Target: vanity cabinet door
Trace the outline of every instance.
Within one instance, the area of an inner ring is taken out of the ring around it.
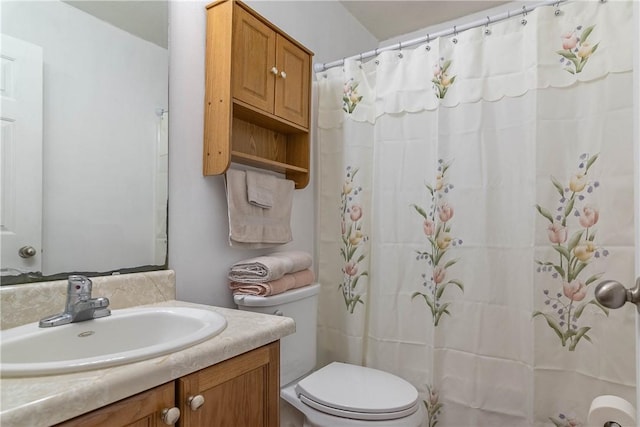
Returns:
[[[59,424],[56,427],[146,427],[156,427],[167,426],[162,420],[163,410],[173,408],[175,404],[175,383],[171,382],[125,399]]]
[[[277,341],[179,379],[177,385],[177,393],[181,414],[180,427],[215,427],[219,426],[248,427],[279,427],[279,341]],[[194,398],[200,400],[201,406],[192,409]]]

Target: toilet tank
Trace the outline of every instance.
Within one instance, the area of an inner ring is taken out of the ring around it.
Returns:
[[[282,338],[280,350],[280,385],[284,386],[308,373],[315,368],[316,357],[317,312],[319,284],[314,284],[268,297],[243,295],[234,295],[234,300],[239,309],[267,314],[284,316],[292,318],[297,326],[294,334]]]

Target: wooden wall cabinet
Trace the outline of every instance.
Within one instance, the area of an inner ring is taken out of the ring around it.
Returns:
[[[207,6],[207,38],[206,47],[204,151],[203,168],[204,175],[216,175],[224,173],[232,161],[284,173],[295,182],[297,188],[303,188],[308,184],[310,155],[310,102],[312,53],[239,0],[221,0]]]
[[[166,409],[177,408],[180,414],[176,424],[179,427],[279,427],[279,340],[176,380],[59,424],[55,427],[158,427],[167,425]]]

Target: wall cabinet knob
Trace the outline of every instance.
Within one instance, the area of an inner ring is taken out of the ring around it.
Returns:
[[[287,75],[285,71],[282,71],[280,74],[283,79],[285,79]]]
[[[167,425],[173,425],[177,422],[180,417],[180,411],[177,407],[174,407],[170,408],[164,408],[161,414],[161,420]]]
[[[275,75],[278,75],[278,70],[275,66],[271,68],[270,72]]]
[[[192,396],[187,399],[187,404],[188,404],[192,411],[196,411],[198,409],[205,403],[205,398],[201,395],[194,395],[196,396]]]

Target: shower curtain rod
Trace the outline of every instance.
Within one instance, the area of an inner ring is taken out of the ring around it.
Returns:
[[[381,52],[405,48],[432,41],[439,37],[454,35],[469,29],[492,24],[517,16],[524,16],[538,7],[556,5],[566,2],[570,0],[546,0],[528,6],[524,6],[520,9],[513,10],[492,16],[488,16],[484,19],[473,21],[472,22],[440,31],[418,38],[383,47],[331,62],[314,64],[314,72],[321,72],[337,66],[343,66],[346,59],[357,59],[361,61],[376,56]],[[604,3],[607,0],[599,0]]]

